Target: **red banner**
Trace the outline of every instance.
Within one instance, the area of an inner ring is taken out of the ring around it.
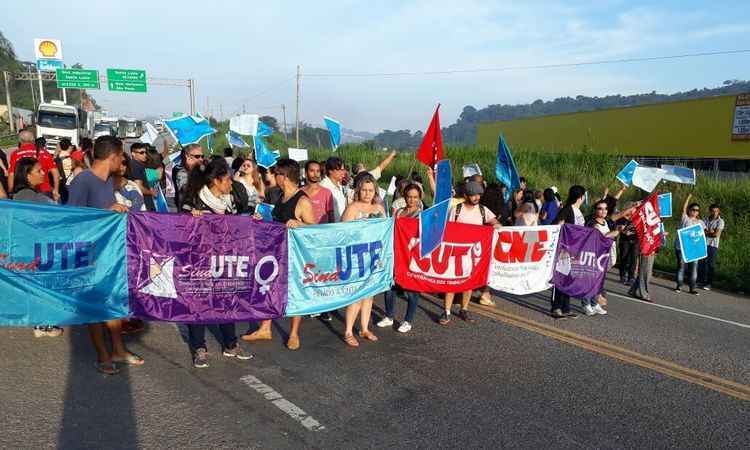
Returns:
[[[489,266],[492,249],[493,228],[488,226],[471,225],[451,222],[447,224],[443,243],[436,249],[424,258],[420,258],[419,249],[418,218],[400,218],[396,220],[394,244],[395,248],[395,282],[405,289],[420,292],[444,293],[449,292],[460,292],[481,288],[487,284]]]
[[[640,244],[641,253],[646,256],[654,254],[660,248],[662,236],[660,230],[661,221],[658,200],[658,192],[654,191],[647,200],[643,202],[633,215],[632,222],[636,230]]]

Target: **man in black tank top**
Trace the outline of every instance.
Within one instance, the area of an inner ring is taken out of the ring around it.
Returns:
[[[296,161],[286,158],[278,159],[275,169],[276,184],[281,187],[283,195],[275,204],[272,214],[274,221],[285,224],[288,228],[295,228],[301,226],[315,224],[315,220],[311,203],[304,192],[299,187],[300,166]],[[243,335],[242,339],[247,341],[272,340],[271,320],[263,320],[259,329],[252,333]],[[296,350],[300,347],[299,336],[299,329],[302,319],[299,315],[291,318],[291,328],[287,347],[291,350]]]

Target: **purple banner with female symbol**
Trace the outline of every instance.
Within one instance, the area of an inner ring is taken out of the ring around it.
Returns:
[[[613,240],[605,238],[598,229],[566,224],[561,228],[555,260],[555,266],[553,274],[553,283],[556,289],[573,297],[588,299],[592,298],[601,292],[607,271],[609,267],[610,250]]]
[[[198,217],[182,214],[133,213],[129,215],[127,238],[128,284],[131,313],[144,319],[207,324],[240,321],[251,321],[283,317],[287,301],[288,266],[287,257],[287,230],[283,225],[256,221],[247,217],[208,214]]]

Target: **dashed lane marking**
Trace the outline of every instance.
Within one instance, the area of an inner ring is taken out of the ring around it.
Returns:
[[[281,394],[268,385],[264,383],[256,377],[251,375],[246,375],[239,380],[263,396],[278,408],[307,429],[311,431],[320,431],[326,429],[318,421],[296,405],[283,397]]]

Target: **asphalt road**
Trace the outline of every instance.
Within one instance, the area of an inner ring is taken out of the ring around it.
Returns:
[[[339,316],[330,323],[305,319],[302,330],[302,349],[293,353],[282,346],[289,321],[277,321],[274,341],[244,346],[256,356],[248,362],[222,358],[215,341],[209,337],[211,368],[194,370],[178,325],[152,322],[144,332],[129,339],[129,348],[146,358],[146,365],[109,378],[93,371],[94,356],[84,328],[67,329],[64,337],[34,339],[29,329],[0,329],[5,359],[0,374],[4,419],[0,425],[0,448],[14,448],[470,448],[750,448],[750,402],[481,316],[474,325],[455,320],[446,328],[435,323],[440,308],[423,299],[410,334],[373,328],[381,339],[378,343],[361,342],[360,349],[347,348],[341,340],[343,325]],[[610,281],[610,315],[554,322],[547,314],[548,295],[498,299],[497,309],[746,384],[750,384],[750,359],[746,350],[750,335],[750,299],[712,292],[693,297],[671,293],[669,281],[658,281],[656,298],[664,308],[615,296],[626,289]],[[405,302],[400,302],[398,317],[402,317]]]

